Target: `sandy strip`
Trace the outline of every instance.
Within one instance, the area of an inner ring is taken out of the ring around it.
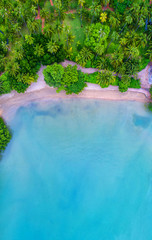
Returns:
[[[133,101],[148,102],[150,96],[148,91],[144,89],[128,89],[128,91],[124,93],[119,92],[118,87],[116,86],[110,86],[107,88],[101,88],[99,85],[88,83],[88,87],[86,87],[83,91],[83,92],[78,95],[72,94],[73,95],[68,95],[63,91],[59,92],[61,93],[56,93],[56,89],[50,87],[45,83],[43,74],[43,70],[46,66],[42,66],[38,73],[39,77],[37,81],[37,82],[31,84],[31,85],[27,90],[25,93],[20,93],[20,94],[14,91],[13,91],[9,94],[2,95],[0,98],[0,115],[2,115],[7,121],[7,116],[12,114],[21,106],[27,105],[31,102],[36,101],[43,101],[52,99],[69,98],[67,99],[74,98],[85,98],[90,99],[113,100],[123,100],[128,101],[126,100]],[[88,73],[96,71],[96,69],[87,69],[81,68],[81,71],[87,72]],[[65,63],[68,64],[68,62]]]
[[[10,98],[10,95],[6,96],[6,95],[1,98],[0,99],[0,113],[6,120],[10,117],[9,116],[13,115],[20,106],[24,106],[34,101],[44,101],[53,99],[68,98],[66,99],[75,98],[97,99],[106,100],[126,100],[135,101],[148,102],[147,98],[144,93],[140,92],[127,91],[126,93],[120,93],[117,89],[113,90],[107,89],[99,89],[94,87],[94,89],[93,89],[89,87],[85,88],[83,92],[78,95],[72,94],[73,95],[68,95],[63,91],[59,93],[56,93],[56,90],[47,86],[39,90],[23,93],[25,94],[19,94],[15,92],[13,92],[13,94]]]

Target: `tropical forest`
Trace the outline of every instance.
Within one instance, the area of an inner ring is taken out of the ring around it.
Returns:
[[[23,94],[31,84],[37,81],[38,76],[37,74],[41,66],[47,66],[43,71],[45,82],[50,86],[57,88],[57,91],[65,90],[67,94],[77,94],[82,92],[87,83],[99,84],[103,89],[111,85],[118,86],[120,92],[125,92],[130,88],[141,88],[140,78],[138,79],[137,73],[144,69],[152,59],[152,6],[151,1],[147,0],[0,0],[0,95],[9,93],[13,90]],[[69,65],[65,68],[59,63],[68,60],[76,63],[82,67],[89,68],[94,68],[100,70],[91,74],[83,73],[74,66]],[[5,144],[11,137],[6,128],[3,132],[4,140],[0,149],[3,150]],[[0,127],[4,125],[4,121],[0,121]]]

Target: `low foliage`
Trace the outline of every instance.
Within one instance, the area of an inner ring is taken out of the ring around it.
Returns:
[[[67,94],[71,94],[73,93],[77,94],[83,90],[83,89],[86,85],[84,81],[84,77],[83,73],[77,70],[77,66],[76,65],[74,66],[68,65],[65,69],[60,65],[56,63],[54,65],[48,66],[43,70],[44,78],[44,79],[49,86],[51,86],[56,87],[58,92],[61,90],[65,90]]]
[[[4,151],[7,145],[11,139],[11,134],[8,128],[2,118],[0,116],[0,154]]]
[[[84,81],[84,74],[80,71],[78,71],[78,81],[66,87],[66,90],[67,94],[71,94],[73,93],[78,94],[83,91],[84,87],[88,86],[87,85]]]
[[[122,75],[121,80],[119,82],[119,91],[122,92],[126,92],[128,89],[130,85],[131,81],[131,77],[130,77],[126,75]]]
[[[150,103],[145,104],[146,109],[148,109],[148,111],[152,112],[152,102],[148,102]]]
[[[64,68],[60,65],[56,63],[55,64],[47,66],[43,71],[44,77],[44,79],[49,86],[51,86],[55,87],[60,88],[62,84],[62,81],[64,73]]]
[[[73,66],[69,65],[65,68],[63,77],[62,81],[62,85],[66,87],[67,87],[77,82],[78,82],[78,73],[76,64],[75,66]]]
[[[10,93],[11,92],[11,88],[10,81],[9,81],[7,72],[3,74],[0,76],[0,95],[3,94]]]
[[[122,0],[124,1],[113,0],[113,5],[114,3],[115,10],[121,14],[123,14],[127,7],[130,7],[133,2],[133,0]]]
[[[152,85],[149,90],[151,97],[152,100]]]
[[[131,76],[131,81],[129,87],[129,88],[133,88],[140,89],[141,87],[140,79],[136,79],[132,77]]]
[[[101,24],[102,23],[98,23],[94,24],[91,24],[87,29],[86,33],[85,46],[91,50],[95,53],[99,55],[102,55],[104,52],[107,46],[107,40],[110,30],[109,26]]]

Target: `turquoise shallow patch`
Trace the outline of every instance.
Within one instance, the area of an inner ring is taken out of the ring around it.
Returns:
[[[13,138],[6,150],[0,165],[0,240],[104,240],[152,240],[152,234],[152,146],[152,115],[145,111],[143,104],[132,102],[118,102],[87,100],[60,100],[50,102],[36,103],[20,108],[13,120],[9,123],[13,130]]]

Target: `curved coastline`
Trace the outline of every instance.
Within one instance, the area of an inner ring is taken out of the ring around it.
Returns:
[[[117,100],[132,101],[149,102],[150,98],[150,95],[147,89],[128,89],[128,91],[124,93],[119,92],[119,90],[117,86],[110,86],[107,88],[102,88],[98,85],[89,83],[87,83],[87,87],[78,95],[74,94],[68,95],[63,91],[59,92],[61,93],[56,93],[56,89],[52,87],[50,87],[45,83],[43,73],[43,69],[46,67],[42,65],[38,73],[39,77],[37,81],[37,82],[31,84],[31,85],[27,90],[25,93],[18,93],[15,91],[13,91],[9,94],[2,95],[0,98],[0,115],[7,119],[8,114],[9,112],[9,115],[16,111],[20,106],[23,106],[29,104],[30,102],[37,101],[45,101],[53,99],[68,98],[82,98],[93,99],[110,100],[112,101]],[[100,70],[91,68],[87,69],[88,68],[82,68],[82,67],[78,65],[78,69],[86,73],[92,73]],[[61,63],[64,67],[69,64],[74,65],[75,65],[75,63],[68,61],[64,61],[66,62]]]

